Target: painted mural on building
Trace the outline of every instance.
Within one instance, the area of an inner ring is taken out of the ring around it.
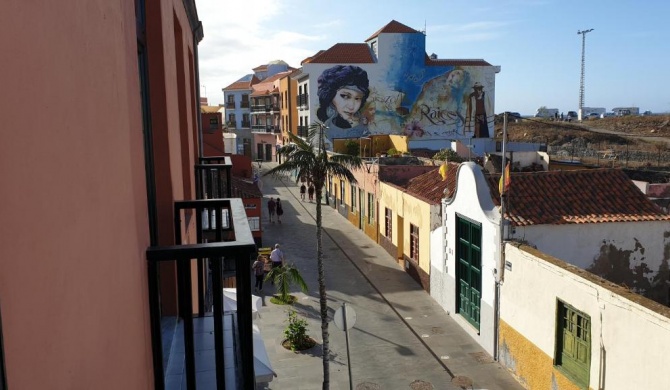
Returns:
[[[390,43],[381,48],[379,62],[371,64],[341,65],[312,64],[311,72],[318,76],[316,90],[311,97],[318,96],[318,102],[313,102],[317,108],[317,118],[328,126],[328,138],[356,138],[372,134],[390,134],[407,135],[412,140],[423,140],[481,138],[493,137],[495,70],[493,66],[446,66],[426,65],[424,47],[422,34],[398,34]]]

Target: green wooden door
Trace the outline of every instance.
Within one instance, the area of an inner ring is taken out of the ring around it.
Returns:
[[[480,324],[481,288],[482,283],[481,276],[481,225],[470,221],[464,218],[458,217],[456,219],[457,228],[456,232],[457,236],[456,260],[457,258],[457,305],[459,313],[469,321],[474,326],[479,330]]]
[[[561,326],[562,325],[559,342],[560,352],[560,365],[573,376],[580,384],[589,385],[590,355],[591,344],[590,331],[590,317],[568,305],[561,302],[560,308],[562,316]]]

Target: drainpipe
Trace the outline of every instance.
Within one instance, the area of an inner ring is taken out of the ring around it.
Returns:
[[[203,36],[203,31],[202,22],[198,20],[198,25],[192,30],[193,38],[194,61],[195,71],[195,84],[197,87],[195,88],[196,96],[196,109],[197,115],[196,115],[198,139],[198,146],[199,158],[204,158],[203,145],[202,120],[200,106],[200,89],[198,45]],[[200,163],[199,159],[196,163]]]
[[[499,361],[500,313],[500,292],[501,286],[504,281],[505,263],[504,237],[505,221],[504,212],[505,214],[505,202],[504,185],[506,178],[506,165],[507,163],[506,154],[507,126],[508,116],[506,111],[504,117],[502,147],[502,170],[501,179],[503,191],[500,195],[500,201],[501,205],[500,210],[499,233],[499,256],[500,260],[497,268],[495,285],[494,326],[494,360]]]

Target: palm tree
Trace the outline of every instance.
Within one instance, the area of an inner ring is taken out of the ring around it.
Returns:
[[[290,286],[296,284],[303,292],[307,292],[308,287],[298,269],[292,264],[285,264],[281,266],[272,268],[265,278],[266,281],[271,280],[276,286],[278,296],[281,301],[285,303],[290,303]]]
[[[326,289],[323,259],[322,234],[322,209],[321,200],[326,180],[329,176],[345,179],[352,183],[356,183],[356,179],[350,170],[362,167],[362,160],[356,156],[338,154],[328,155],[324,147],[325,141],[324,132],[327,128],[322,122],[315,122],[309,128],[308,136],[306,140],[289,133],[291,144],[281,147],[279,153],[286,158],[283,163],[264,174],[277,176],[293,172],[297,172],[296,178],[308,177],[314,185],[316,198],[316,249],[321,325],[323,344],[323,383],[322,390],[328,390],[330,385],[329,368],[329,343],[327,293]]]

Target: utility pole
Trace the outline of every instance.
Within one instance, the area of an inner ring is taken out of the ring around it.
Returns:
[[[579,119],[582,120],[582,109],[584,105],[584,92],[585,86],[584,88],[585,70],[585,44],[586,34],[593,31],[595,29],[590,29],[586,30],[578,30],[577,34],[582,36],[582,44],[581,67],[580,85],[579,106]]]

